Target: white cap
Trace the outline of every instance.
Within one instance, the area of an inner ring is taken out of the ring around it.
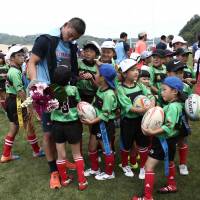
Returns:
[[[188,42],[184,40],[183,37],[179,36],[175,36],[172,41],[172,44],[178,43],[179,42],[185,44]]]
[[[150,67],[146,65],[142,65],[141,68],[141,70],[148,71],[149,73]]]
[[[101,48],[104,48],[115,49],[115,43],[112,41],[104,41],[101,46]]]
[[[137,64],[137,62],[135,60],[131,59],[126,59],[122,61],[121,61],[119,65],[119,68],[121,68],[121,71],[124,72],[125,72],[129,69]]]
[[[86,46],[90,44],[95,46],[99,51],[100,54],[101,52],[101,48],[97,42],[95,41],[91,41],[87,42],[84,46]]]
[[[141,58],[140,54],[135,52],[133,52],[132,54],[131,52],[130,58],[134,60],[138,63],[140,62]]]
[[[150,51],[145,51],[141,53],[141,59],[143,59],[143,60],[151,56],[152,56],[152,52]]]
[[[24,51],[24,53],[28,52],[28,49],[26,47],[19,45],[15,45],[11,47],[6,55],[6,59],[9,60],[12,54],[18,52],[22,50]]]

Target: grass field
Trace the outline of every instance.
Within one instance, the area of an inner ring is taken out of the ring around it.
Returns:
[[[63,200],[61,199],[70,200],[130,200],[134,194],[142,194],[143,188],[143,181],[138,179],[138,171],[135,172],[135,177],[131,178],[125,177],[118,166],[119,160],[118,143],[118,139],[116,140],[117,154],[115,171],[116,173],[116,178],[108,181],[97,181],[92,177],[88,177],[89,186],[87,190],[81,192],[77,190],[77,184],[76,177],[72,184],[67,188],[62,188],[59,190],[50,190],[48,186],[49,178],[48,167],[45,158],[33,158],[31,150],[25,139],[26,137],[22,130],[18,136],[17,136],[14,147],[14,153],[20,155],[22,159],[5,164],[0,164],[0,200],[52,200],[56,199]],[[179,192],[175,194],[165,195],[158,195],[155,190],[154,196],[156,200],[165,200],[169,199],[182,200],[188,199],[192,200],[196,200],[200,199],[199,192],[200,177],[199,174],[200,152],[199,121],[192,124],[193,131],[192,135],[189,139],[190,151],[188,164],[190,172],[189,176],[184,177],[177,174],[177,179]],[[2,149],[5,134],[8,130],[8,121],[4,113],[0,111],[0,148]],[[165,178],[163,174],[163,162],[157,167],[156,174],[156,180],[155,189],[157,189],[165,183]],[[88,138],[88,134],[84,133],[84,156],[86,164],[86,168],[88,167],[87,146]],[[42,137],[42,133],[40,128],[40,124],[36,121],[37,132],[41,141]],[[71,158],[71,152],[69,151],[67,156]],[[76,176],[76,172],[72,172]]]

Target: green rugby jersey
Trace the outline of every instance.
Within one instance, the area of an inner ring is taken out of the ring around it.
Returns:
[[[193,69],[192,68],[192,67],[186,65],[186,67],[184,69],[184,79],[189,78],[195,79],[196,74],[195,73]]]
[[[149,71],[150,73],[150,85],[155,87],[159,90],[161,89],[161,85],[162,81],[166,78],[167,74],[166,76],[167,70],[166,72],[166,67],[167,66],[163,65],[157,68],[153,66],[151,66]]]
[[[102,120],[107,122],[112,119],[114,119],[116,118],[116,114],[117,104],[118,106],[117,98],[114,91],[111,89],[109,88],[105,90],[98,89],[94,99],[93,106],[94,106],[97,113],[97,116]]]
[[[168,138],[173,137],[179,134],[179,127],[181,126],[181,122],[180,117],[181,116],[183,107],[181,102],[171,102],[173,103],[168,103],[167,105],[163,107],[163,109],[165,116],[164,122],[162,126],[161,127],[164,131],[164,133],[160,135],[157,135],[157,137],[163,138],[163,137],[167,139]]]
[[[97,90],[97,89],[94,85],[91,80],[86,80],[80,79],[79,81],[78,79],[77,85],[76,85],[79,90],[81,94],[89,95],[94,96]],[[79,59],[78,62],[78,64],[79,72],[83,72],[92,74],[93,76],[96,75],[97,71],[97,66],[95,64],[91,66],[85,64],[84,61]]]
[[[0,81],[3,80],[4,80],[6,79],[2,77],[1,74],[7,74],[9,69],[9,66],[7,65],[0,65]]]
[[[188,96],[192,94],[192,89],[188,84],[184,83],[183,93],[188,97]]]
[[[121,116],[123,117],[132,118],[136,118],[140,116],[142,116],[137,113],[131,112],[130,110],[133,104],[135,98],[139,95],[144,95],[148,97],[150,99],[154,98],[149,89],[147,89],[144,85],[140,83],[136,83],[135,86],[131,87],[125,86],[127,85],[121,84],[121,85],[117,87],[117,95],[119,103],[119,105],[121,109]]]
[[[75,86],[68,85],[64,87],[64,91],[66,96],[65,101],[63,101],[59,100],[59,101],[60,106],[59,109],[55,110],[52,112],[51,113],[51,120],[54,121],[65,122],[69,122],[78,120],[79,117],[78,116],[77,108],[76,107],[78,103],[80,100],[80,98],[78,90]],[[54,93],[56,94],[56,92],[63,86],[57,86],[56,88],[55,86]],[[55,96],[56,99],[56,95]]]
[[[6,93],[11,94],[17,95],[18,92],[22,90],[23,92],[24,90],[24,88],[22,80],[22,74],[21,70],[15,67],[11,66],[8,71],[7,78],[6,89]]]

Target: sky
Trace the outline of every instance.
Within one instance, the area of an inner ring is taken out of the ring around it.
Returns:
[[[118,38],[121,32],[127,32],[129,37],[137,37],[138,33],[144,31],[148,33],[149,38],[159,37],[163,34],[168,35],[170,34],[177,35],[181,29],[194,14],[200,14],[200,1],[198,0],[183,1],[179,0],[169,0],[165,1],[161,0],[100,0],[58,0],[54,1],[42,0],[35,0],[31,1],[23,0],[3,0],[1,3],[1,9],[0,16],[1,20],[0,25],[0,33],[5,33],[22,36],[35,34],[38,33],[47,33],[54,28],[61,26],[66,22],[73,17],[81,17],[86,23],[86,34],[98,37],[109,38],[107,37]]]

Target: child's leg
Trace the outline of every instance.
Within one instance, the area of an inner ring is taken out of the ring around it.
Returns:
[[[61,179],[61,183],[63,186],[67,186],[72,180],[69,176],[68,178],[66,166],[66,150],[65,150],[66,148],[65,143],[56,143],[56,147],[58,155],[58,158],[56,162],[59,174],[60,174]]]
[[[15,137],[18,132],[19,128],[14,122],[10,122],[9,126],[9,131],[5,138],[5,140],[3,150],[2,156],[1,158],[1,162],[7,162],[11,160],[19,158],[18,157],[17,155],[16,158],[13,154],[13,157],[11,152]]]
[[[179,164],[180,174],[183,175],[188,175],[189,173],[187,168],[187,164],[188,150],[188,144],[186,142],[187,137],[180,137],[178,143],[179,159]]]
[[[84,161],[80,151],[80,143],[76,143],[78,144],[71,144],[72,152],[74,160],[76,165],[78,180],[79,186],[79,190],[82,190],[86,189],[87,185],[88,185],[87,180],[84,175]]]

